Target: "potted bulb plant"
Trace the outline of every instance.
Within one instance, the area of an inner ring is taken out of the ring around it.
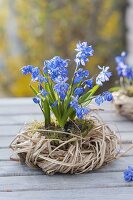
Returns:
[[[16,137],[11,144],[11,148],[17,153],[21,161],[25,162],[29,167],[36,166],[42,169],[46,174],[63,173],[68,173],[72,174],[77,173],[82,173],[94,170],[100,168],[101,166],[110,162],[116,157],[117,151],[116,152],[117,144],[117,138],[114,132],[102,121],[98,117],[93,115],[93,111],[89,105],[93,99],[99,105],[105,101],[112,101],[112,94],[107,91],[97,95],[95,94],[98,89],[103,86],[104,82],[108,81],[112,74],[109,70],[109,67],[102,67],[98,66],[100,72],[95,77],[97,78],[90,78],[89,71],[84,69],[84,67],[89,60],[89,57],[93,56],[94,49],[86,42],[79,42],[75,49],[77,53],[74,60],[75,64],[73,76],[70,81],[68,77],[72,68],[68,66],[71,60],[65,60],[58,56],[56,56],[49,60],[45,60],[43,68],[34,67],[30,65],[22,67],[22,73],[25,75],[31,74],[31,81],[30,86],[35,95],[33,102],[39,106],[44,117],[44,121],[40,122],[36,121],[26,125],[23,130]],[[33,87],[33,81],[37,86]]]
[[[115,58],[117,65],[117,73],[120,78],[120,86],[111,88],[111,90],[109,91],[113,92],[114,101],[113,101],[115,106],[117,110],[121,115],[126,117],[127,118],[131,120],[133,120],[133,66],[128,65],[126,60],[127,54],[126,52],[122,52],[120,56],[118,56]]]

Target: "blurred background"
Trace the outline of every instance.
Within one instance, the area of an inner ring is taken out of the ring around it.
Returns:
[[[45,59],[49,59],[56,55],[60,55],[64,58],[74,58],[75,54],[74,50],[75,46],[78,41],[88,41],[88,43],[93,45],[95,51],[94,55],[86,67],[90,70],[92,75],[97,72],[97,65],[110,65],[114,75],[111,81],[112,86],[114,84],[116,78],[114,57],[119,54],[123,50],[127,50],[126,33],[127,33],[125,20],[126,12],[128,5],[126,0],[72,0],[30,0],[26,1],[22,0],[0,0],[0,97],[9,96],[29,96],[33,95],[28,86],[29,81],[29,77],[23,77],[20,71],[22,66],[30,64],[36,66],[43,66],[43,62]],[[110,84],[105,86],[106,87],[111,86]]]

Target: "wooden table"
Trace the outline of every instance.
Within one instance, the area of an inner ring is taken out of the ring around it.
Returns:
[[[14,137],[18,132],[25,122],[29,122],[35,119],[42,119],[42,116],[38,106],[34,105],[30,98],[17,99],[16,97],[11,99],[1,99],[0,102],[0,200],[28,200],[39,200],[54,200],[52,199],[61,200],[88,200],[92,198],[92,200],[105,200],[103,199],[112,200],[118,199],[121,200],[133,200],[133,182],[127,183],[123,180],[123,172],[129,165],[133,166],[133,150],[129,151],[126,155],[106,166],[95,172],[79,175],[60,175],[48,176],[44,175],[40,170],[29,169],[28,167],[17,162],[11,161],[10,158],[12,152],[9,148],[10,143]],[[105,112],[100,112],[100,114],[106,122],[116,130],[117,134],[120,134],[124,149],[128,148],[131,144],[133,139],[133,122],[128,121],[124,118],[119,116],[114,110],[113,106],[110,104],[106,104],[102,106],[105,108]]]

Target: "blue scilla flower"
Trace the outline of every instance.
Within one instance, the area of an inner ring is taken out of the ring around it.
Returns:
[[[58,56],[53,57],[51,60],[47,60],[44,62],[44,66],[45,65],[43,70],[45,74],[47,71],[48,73],[51,78],[55,83],[66,82],[68,79],[68,72],[67,68],[68,64],[68,60],[65,60]]]
[[[69,84],[64,82],[65,83],[62,82],[60,83],[59,83],[54,86],[54,90],[56,91],[59,96],[61,100],[64,100],[66,96],[69,86]]]
[[[125,59],[127,56],[127,52],[125,52],[123,51],[120,56],[116,56],[115,59],[115,61],[119,64],[121,62],[125,63]]]
[[[127,168],[124,172],[124,180],[128,182],[133,181],[133,167],[130,167],[129,165],[128,170]]]
[[[116,66],[118,76],[123,77],[124,76],[123,72],[124,68],[126,68],[125,64],[121,62],[121,63],[118,64],[117,67]]]
[[[72,101],[70,102],[70,106],[74,108],[75,109],[79,107],[78,101],[78,97],[76,96],[77,97],[72,97]]]
[[[95,101],[97,105],[99,105],[104,102],[104,100],[103,96],[99,95],[97,97],[96,95]]]
[[[83,79],[88,77],[89,75],[89,71],[88,70],[84,70],[81,68],[80,68],[75,72],[74,77],[74,84],[81,83],[79,82],[84,80]]]
[[[49,93],[44,89],[42,89],[41,92],[42,96],[44,97]]]
[[[104,92],[100,95],[96,96],[95,101],[97,105],[99,105],[105,101],[112,101],[113,97],[112,93],[111,93],[107,91]]]
[[[24,66],[21,70],[24,75],[31,74],[32,72],[32,70],[34,67],[30,65],[26,66]]]
[[[38,87],[40,91],[40,95],[41,93],[44,98],[48,93],[42,86],[40,83]]]
[[[130,66],[127,65],[126,62],[127,53],[126,52],[122,52],[120,56],[115,57],[115,60],[117,64],[117,68],[116,66],[118,76],[123,77],[125,77],[129,79],[132,79],[131,76],[132,78],[132,74]]]
[[[96,78],[96,84],[100,86],[104,85],[103,84],[103,82],[109,81],[109,79],[112,75],[112,73],[108,71],[110,67],[106,66],[108,67],[103,67],[105,66],[102,67],[98,66],[98,68],[102,70]]]
[[[38,79],[38,78],[40,71],[38,67],[34,67],[32,70],[32,74],[31,72],[32,76],[32,81],[37,81]]]
[[[133,78],[133,67],[128,65],[126,65],[126,66],[123,70],[123,76],[127,78],[128,79],[132,80]]]
[[[48,78],[46,78],[41,74],[40,73],[37,77],[37,80],[41,83],[49,81],[46,79]]]
[[[84,115],[87,115],[89,113],[89,109],[85,107],[79,107],[81,106],[78,107],[74,110],[76,110],[76,115],[79,119],[83,119]]]
[[[91,56],[93,56],[93,53],[94,51],[91,45],[88,45],[87,42],[83,42],[81,43],[82,42],[77,43],[76,48],[75,50],[78,52],[76,56],[75,61],[78,67],[80,64],[84,66],[86,62],[90,61],[89,60],[88,57]]]
[[[85,81],[85,83],[89,89],[92,89],[93,85],[93,79],[89,79]]]
[[[52,105],[51,103],[51,107],[56,107],[58,105],[58,101],[56,100]]]
[[[78,89],[77,87],[74,91],[74,95],[76,96],[80,96],[84,91],[84,88],[80,87]]]
[[[84,107],[81,107],[78,103],[78,97],[72,97],[73,100],[70,102],[70,106],[73,107],[76,113],[76,116],[80,119],[82,119],[84,115],[87,115],[89,111],[89,109]]]
[[[36,96],[36,97],[33,98],[33,102],[36,104],[39,104],[40,102],[40,98]]]
[[[112,101],[113,97],[112,93],[111,93],[107,91],[105,92],[103,92],[102,95],[104,99],[104,101]]]

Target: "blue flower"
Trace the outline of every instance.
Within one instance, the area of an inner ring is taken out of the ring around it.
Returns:
[[[107,67],[102,66],[104,67],[102,67],[98,66],[98,68],[102,70],[96,78],[96,84],[100,86],[104,85],[103,84],[103,82],[109,81],[109,79],[112,75],[112,73],[108,71],[109,69],[108,65]]]
[[[56,107],[58,105],[58,101],[56,100],[52,105],[51,103],[51,107]]]
[[[118,76],[122,77],[126,77],[128,79],[133,79],[133,67],[130,66],[126,64],[126,59],[127,53],[126,52],[122,52],[121,55],[116,57],[115,60],[117,64],[117,68],[116,66]]]
[[[76,96],[80,96],[84,91],[84,88],[80,87],[78,89],[77,87],[74,91],[74,95]]]
[[[115,61],[119,64],[121,62],[125,62],[125,58],[127,57],[127,52],[122,52],[120,56],[116,56],[115,59]]]
[[[102,95],[105,101],[112,101],[113,97],[112,93],[111,93],[107,91],[105,92],[103,92]]]
[[[89,79],[85,81],[85,83],[89,89],[92,89],[93,85],[93,79]]]
[[[86,116],[89,112],[89,109],[82,107],[78,107],[74,110],[76,110],[76,116],[80,119],[82,119],[85,114]]]
[[[41,74],[39,76],[38,74],[37,80],[41,83],[49,81],[46,79],[48,78],[46,78]]]
[[[44,89],[40,83],[38,86],[38,87],[41,93],[42,88],[43,89]]]
[[[66,96],[69,86],[69,84],[67,83],[62,83],[64,82],[60,83],[59,83],[54,86],[54,90],[56,91],[59,96],[61,100],[64,100]]]
[[[133,67],[128,65],[127,64],[125,69],[123,69],[123,76],[127,78],[128,79],[132,80],[133,78]]]
[[[118,76],[123,77],[124,76],[123,73],[123,69],[125,68],[125,64],[123,63],[119,63],[117,67],[116,66]]]
[[[26,66],[24,66],[21,70],[24,75],[31,74],[32,72],[32,70],[34,67],[30,65]]]
[[[38,67],[36,67],[32,69],[32,74],[31,72],[32,76],[32,81],[37,81],[38,79],[38,78],[40,71]]]
[[[78,48],[74,49],[78,52],[76,56],[75,61],[77,64],[78,67],[80,64],[84,66],[86,62],[90,61],[89,60],[88,57],[91,56],[93,56],[93,53],[94,51],[91,45],[88,45],[87,42],[81,42],[83,43],[80,42],[78,43],[77,43],[76,47]]]
[[[40,83],[39,86],[40,94],[41,94],[45,97],[48,93],[42,86]]]
[[[67,71],[68,62],[69,61],[65,60],[58,56],[53,57],[51,60],[46,60],[44,63],[45,66],[43,70],[45,74],[46,73],[48,72],[48,73],[50,77],[55,83],[66,82],[68,79],[68,69]]]
[[[44,97],[49,93],[44,89],[42,89],[41,92],[41,93]]]
[[[127,53],[126,52],[122,52],[120,56],[117,56],[115,59],[117,64],[117,68],[116,66],[118,76],[122,77],[126,77],[127,79],[132,80],[133,78],[133,67],[128,65],[127,63],[126,65],[126,60],[125,59],[127,55]]]
[[[112,93],[111,93],[107,91],[105,92],[104,92],[100,95],[96,96],[95,101],[97,105],[99,105],[105,101],[112,101],[113,97]]]
[[[84,80],[83,79],[88,77],[89,75],[89,71],[88,70],[84,70],[81,68],[80,68],[75,72],[74,77],[74,84],[81,83],[79,82]]]
[[[82,107],[78,104],[78,97],[71,97],[74,99],[70,102],[70,106],[73,107],[76,113],[76,116],[80,119],[84,118],[83,117],[83,116],[88,114],[89,110],[88,108]]]
[[[99,105],[104,102],[103,96],[99,95],[97,97],[96,95],[95,101],[97,105]]]
[[[72,97],[73,100],[70,102],[70,106],[74,108],[75,109],[79,107],[78,101],[78,97]]]
[[[40,102],[40,98],[36,96],[36,97],[33,98],[33,102],[37,104],[41,103]]]
[[[129,182],[132,181],[133,181],[133,168],[131,167],[127,167],[129,168],[125,170],[124,173],[124,177],[125,181]]]

